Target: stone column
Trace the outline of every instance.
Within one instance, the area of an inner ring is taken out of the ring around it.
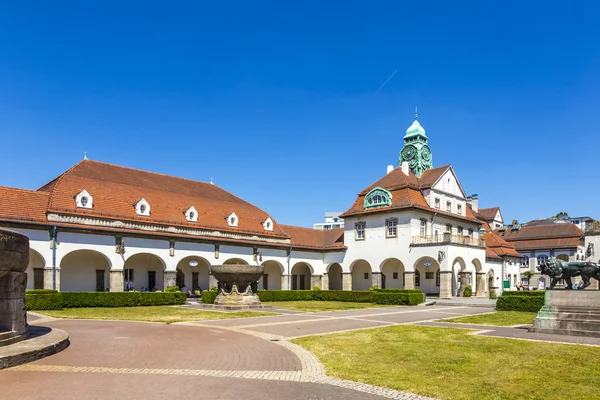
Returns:
[[[382,287],[382,283],[381,281],[382,277],[381,276],[381,272],[372,272],[371,274],[372,282],[371,286],[374,287],[380,288]]]
[[[440,271],[440,298],[451,298],[452,296],[452,271]]]
[[[164,286],[163,291],[168,287],[175,286],[176,284],[176,271],[172,271],[166,270],[168,271],[164,271]]]
[[[323,290],[329,290],[329,281],[328,274],[326,273],[324,273],[322,277],[322,285],[324,285],[320,288]]]
[[[209,289],[213,288],[214,287],[218,287],[218,282],[216,278],[211,274],[209,276]]]
[[[52,290],[53,288],[53,271],[51,267],[46,267],[43,272],[44,276],[44,289]],[[55,273],[56,271],[56,290],[60,291],[60,268],[56,268]]]
[[[342,289],[345,290],[352,290],[352,277],[351,273],[345,273],[345,271],[342,275]]]
[[[408,271],[404,273],[404,289],[414,290],[415,288],[415,273],[412,271]]]
[[[476,291],[475,296],[478,297],[484,297],[485,295],[485,281],[486,273],[482,272],[477,272],[476,275]]]
[[[313,287],[317,286],[322,289],[322,276],[320,275],[312,275],[311,278],[311,285],[310,289],[315,288]]]
[[[289,279],[290,279],[289,275],[282,275],[281,278],[281,290],[288,290],[292,288],[289,285]]]
[[[109,287],[110,292],[120,292],[124,291],[124,277],[123,270],[110,270],[110,276]]]

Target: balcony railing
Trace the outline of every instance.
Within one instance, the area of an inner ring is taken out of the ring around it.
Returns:
[[[435,235],[415,236],[412,237],[412,245],[427,245],[450,244],[454,244],[485,248],[485,240],[473,238],[469,236],[455,235],[448,233]]]

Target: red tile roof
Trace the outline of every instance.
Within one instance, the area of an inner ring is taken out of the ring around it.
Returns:
[[[519,229],[515,229],[508,227],[503,233],[497,229],[494,232],[508,242],[514,245],[517,251],[526,251],[540,249],[577,248],[584,234],[577,226],[571,223],[555,223],[544,225],[522,225]]]
[[[342,228],[327,230],[316,230],[316,229],[285,225],[280,225],[285,232],[292,238],[291,246],[294,248],[319,249],[338,249],[343,250],[347,247],[344,246],[344,229]]]
[[[49,198],[48,193],[0,186],[0,219],[7,221],[24,221],[36,223],[47,221],[46,214]]]
[[[491,208],[479,208],[478,213],[487,221],[492,221],[495,219],[496,215],[500,208],[498,207],[493,207]]]
[[[417,178],[410,170],[408,175],[404,174],[401,167],[396,168],[359,193],[357,198],[349,209],[340,215],[342,218],[354,215],[361,215],[413,208],[437,213],[441,215],[472,222],[480,222],[476,217],[468,214],[464,216],[431,208],[422,193],[421,189],[431,187],[450,167],[449,165],[429,170],[424,173],[421,178]],[[364,209],[364,198],[370,191],[376,187],[380,187],[389,191],[392,195],[392,203],[390,206],[380,207],[373,209]]]

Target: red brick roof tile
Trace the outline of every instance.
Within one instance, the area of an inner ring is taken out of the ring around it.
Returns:
[[[498,207],[492,207],[490,208],[479,208],[478,213],[487,221],[492,221],[495,219],[496,215],[500,208]]]
[[[0,219],[10,221],[46,222],[46,212],[48,205],[49,197],[49,193],[0,186]]]
[[[280,225],[283,230],[292,238],[291,248],[324,249],[345,249],[344,242],[344,229],[342,228],[327,230],[320,230],[295,226],[285,225]]]

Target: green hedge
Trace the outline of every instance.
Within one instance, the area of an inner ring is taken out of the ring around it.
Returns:
[[[544,296],[540,296],[524,295],[520,296],[511,294],[507,296],[505,291],[502,296],[498,297],[496,304],[496,310],[503,311],[513,311],[538,312],[544,304]]]
[[[314,294],[320,294],[321,291],[303,290],[258,290],[258,296],[261,302],[291,301],[309,301],[314,299]]]
[[[419,291],[387,291],[373,291],[373,302],[377,304],[394,305],[416,305],[425,302],[425,296],[423,292]]]
[[[524,296],[537,297],[541,297],[543,298],[545,294],[545,290],[537,290],[533,291],[504,291],[502,295],[503,296]]]
[[[185,304],[188,296],[184,293],[173,293],[153,292],[149,293],[139,292],[59,292],[61,293],[39,294],[25,294],[27,310],[51,310],[65,308],[98,307],[122,307],[145,306],[174,305]]]
[[[352,302],[356,302],[373,303],[373,292],[368,290],[361,291],[357,290],[350,291],[338,290],[327,290],[325,291],[319,291],[314,293],[313,300],[328,301]]]
[[[202,303],[207,304],[214,304],[215,299],[216,299],[218,293],[215,291],[204,290],[201,295]]]
[[[58,310],[63,308],[63,304],[62,297],[61,293],[49,293],[45,294],[31,293],[26,292],[25,297],[27,310]]]
[[[27,291],[26,289],[26,294],[43,294],[58,293],[58,291],[57,290],[47,289],[28,289]]]

